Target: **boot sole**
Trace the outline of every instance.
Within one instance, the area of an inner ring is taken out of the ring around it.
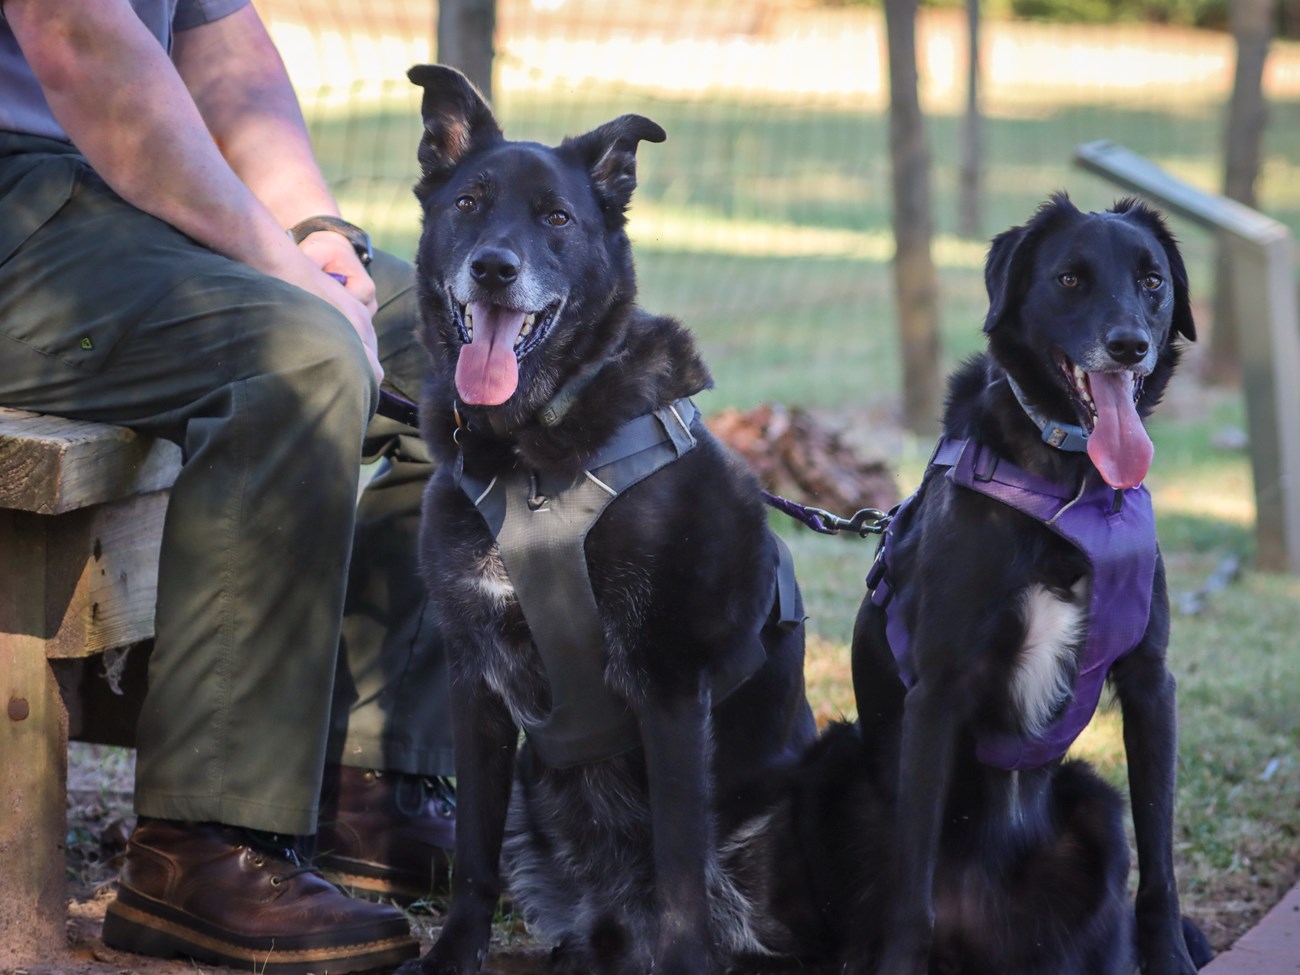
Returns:
[[[307,975],[325,970],[338,975],[388,969],[419,955],[419,943],[409,934],[383,938],[362,944],[282,950],[271,947],[254,947],[242,945],[122,902],[120,898],[108,904],[102,934],[104,944],[116,949],[162,958],[184,958],[272,975]]]
[[[402,906],[409,906],[416,902],[443,899],[449,896],[449,890],[427,890],[415,885],[404,884],[400,881],[376,877],[337,868],[320,866],[321,874],[332,883],[354,893],[371,899],[390,900]]]

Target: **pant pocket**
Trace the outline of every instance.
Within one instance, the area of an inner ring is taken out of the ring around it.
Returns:
[[[83,166],[75,157],[35,154],[30,157],[20,156],[6,159],[0,167],[0,265],[4,264],[32,235],[49,221],[71,198]]]
[[[124,337],[157,300],[187,270],[178,262],[182,252],[197,250],[194,244],[173,228],[126,203],[77,156],[47,155],[15,178],[11,167],[0,167],[0,336],[35,354],[25,359],[29,382],[36,385],[59,381],[61,376],[94,375],[101,372]]]

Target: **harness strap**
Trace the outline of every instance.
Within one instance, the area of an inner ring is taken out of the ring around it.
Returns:
[[[692,450],[699,443],[691,430],[700,412],[688,397],[626,423],[592,459],[579,478],[562,483],[549,476],[517,467],[485,484],[464,473],[463,455],[457,467],[457,483],[482,514],[494,536],[551,687],[551,708],[546,718],[523,727],[540,758],[550,767],[566,767],[610,758],[640,744],[636,721],[626,702],[614,694],[605,682],[606,640],[589,577],[585,548],[585,538],[615,497]],[[724,671],[714,675],[714,699],[721,700],[763,664],[766,655],[758,642]],[[793,611],[793,572],[778,571],[779,578],[790,577],[773,599]],[[790,564],[789,553],[778,544],[777,560]]]
[[[1153,510],[1149,493],[1142,487],[1117,491],[1091,475],[1079,491],[1045,480],[1010,463],[974,441],[941,438],[925,474],[926,479],[942,471],[953,483],[987,496],[1027,514],[1082,551],[1092,568],[1090,609],[1086,643],[1070,701],[1058,718],[1033,742],[1012,734],[985,734],[977,741],[977,755],[984,764],[1009,770],[1040,767],[1062,757],[1095,712],[1109,667],[1136,647],[1147,630],[1157,550]],[[904,501],[884,536],[867,581],[873,603],[886,611],[886,635],[899,666],[900,677],[909,689],[916,679],[911,662],[910,638],[890,575],[889,560],[893,533],[907,521],[904,514],[916,494]]]

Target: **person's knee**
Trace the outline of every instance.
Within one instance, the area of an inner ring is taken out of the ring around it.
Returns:
[[[277,323],[266,351],[266,370],[304,415],[339,414],[349,417],[362,430],[377,402],[378,386],[361,340],[345,316],[321,301],[310,299],[285,308]]]

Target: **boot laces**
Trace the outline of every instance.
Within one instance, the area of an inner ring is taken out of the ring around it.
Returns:
[[[297,837],[242,827],[240,831],[245,845],[255,853],[253,862],[257,867],[265,866],[269,860],[274,866],[288,868],[277,870],[271,877],[272,886],[278,886],[301,875],[309,873],[319,873],[318,869],[304,861],[299,851]]]

